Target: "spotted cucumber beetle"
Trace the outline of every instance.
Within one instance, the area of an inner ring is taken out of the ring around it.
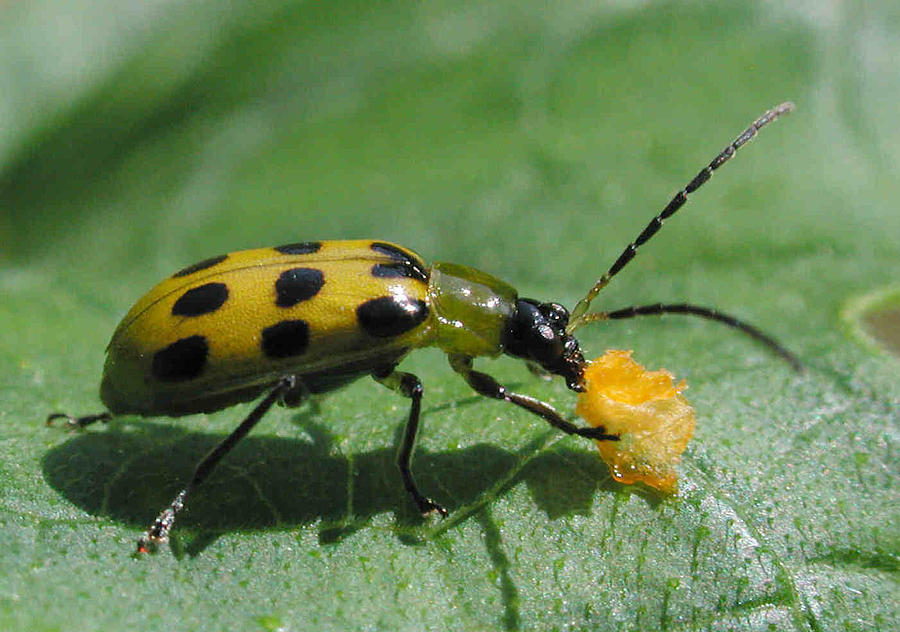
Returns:
[[[263,397],[238,427],[202,459],[189,483],[161,513],[137,543],[142,553],[165,541],[188,496],[276,402],[296,407],[309,395],[329,392],[367,375],[410,400],[410,408],[397,460],[403,484],[422,514],[448,512],[419,491],[409,467],[419,426],[423,385],[415,375],[396,370],[401,359],[414,348],[436,346],[447,353],[450,365],[479,394],[514,404],[538,416],[565,433],[601,441],[618,439],[601,427],[578,427],[541,400],[509,391],[488,374],[473,369],[474,357],[507,355],[522,359],[538,374],[562,376],[570,390],[583,392],[585,360],[573,331],[589,322],[670,313],[688,314],[717,321],[748,334],[799,369],[800,361],[772,338],[739,319],[710,308],[685,303],[635,306],[608,312],[588,312],[592,300],[694,192],[763,127],[794,108],[787,102],[764,113],[696,175],[652,220],[570,312],[560,304],[520,298],[512,286],[484,272],[451,262],[427,265],[419,255],[398,245],[379,241],[314,241],[232,253],[200,261],[164,280],[137,301],[115,330],[108,348],[100,392],[108,412],[78,418],[56,412],[47,419],[65,418],[76,428],[123,414],[181,416],[217,410]]]

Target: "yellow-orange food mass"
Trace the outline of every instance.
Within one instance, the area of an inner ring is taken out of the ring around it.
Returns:
[[[596,441],[601,455],[616,480],[626,484],[641,483],[667,493],[677,492],[677,473],[675,467],[694,432],[695,422],[694,410],[681,393],[687,386],[683,380],[675,386],[672,374],[665,370],[648,371],[631,358],[631,351],[611,350],[589,363],[585,370],[586,390],[579,394],[576,413],[593,426],[603,425],[608,433],[620,435],[620,441]]]

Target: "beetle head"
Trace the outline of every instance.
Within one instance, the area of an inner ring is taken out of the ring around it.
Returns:
[[[529,299],[517,299],[515,314],[509,319],[503,342],[505,353],[532,362],[548,373],[562,376],[566,381],[568,388],[578,392],[583,390],[583,372],[585,361],[577,340],[565,331],[569,321],[569,311],[564,307],[556,303],[542,303]]]

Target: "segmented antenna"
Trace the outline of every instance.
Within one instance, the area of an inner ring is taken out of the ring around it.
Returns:
[[[591,312],[583,316],[583,324],[596,321],[626,319],[642,316],[670,314],[670,313],[691,315],[722,323],[729,327],[739,330],[765,346],[788,362],[794,370],[799,372],[803,370],[803,366],[799,358],[789,351],[775,339],[754,326],[738,318],[713,308],[684,303],[677,304],[655,304],[639,306],[632,306],[608,312]]]
[[[714,171],[734,156],[738,149],[751,140],[761,128],[783,115],[792,111],[795,107],[792,102],[785,102],[767,111],[755,121],[704,168],[680,191],[674,196],[661,213],[654,217],[632,243],[628,245],[615,262],[576,305],[571,314],[571,318],[566,330],[569,334],[588,321],[585,317],[592,301],[617,273],[621,271],[634,257],[638,249],[655,235],[662,226],[664,221],[676,213],[685,203],[688,197],[710,179]]]

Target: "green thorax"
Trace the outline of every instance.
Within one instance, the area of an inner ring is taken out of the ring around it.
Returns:
[[[428,297],[433,311],[434,343],[448,353],[472,356],[498,356],[502,351],[502,337],[507,327],[508,320],[514,315],[517,296],[515,289],[506,283],[488,274],[473,268],[453,263],[436,263],[431,267]]]

